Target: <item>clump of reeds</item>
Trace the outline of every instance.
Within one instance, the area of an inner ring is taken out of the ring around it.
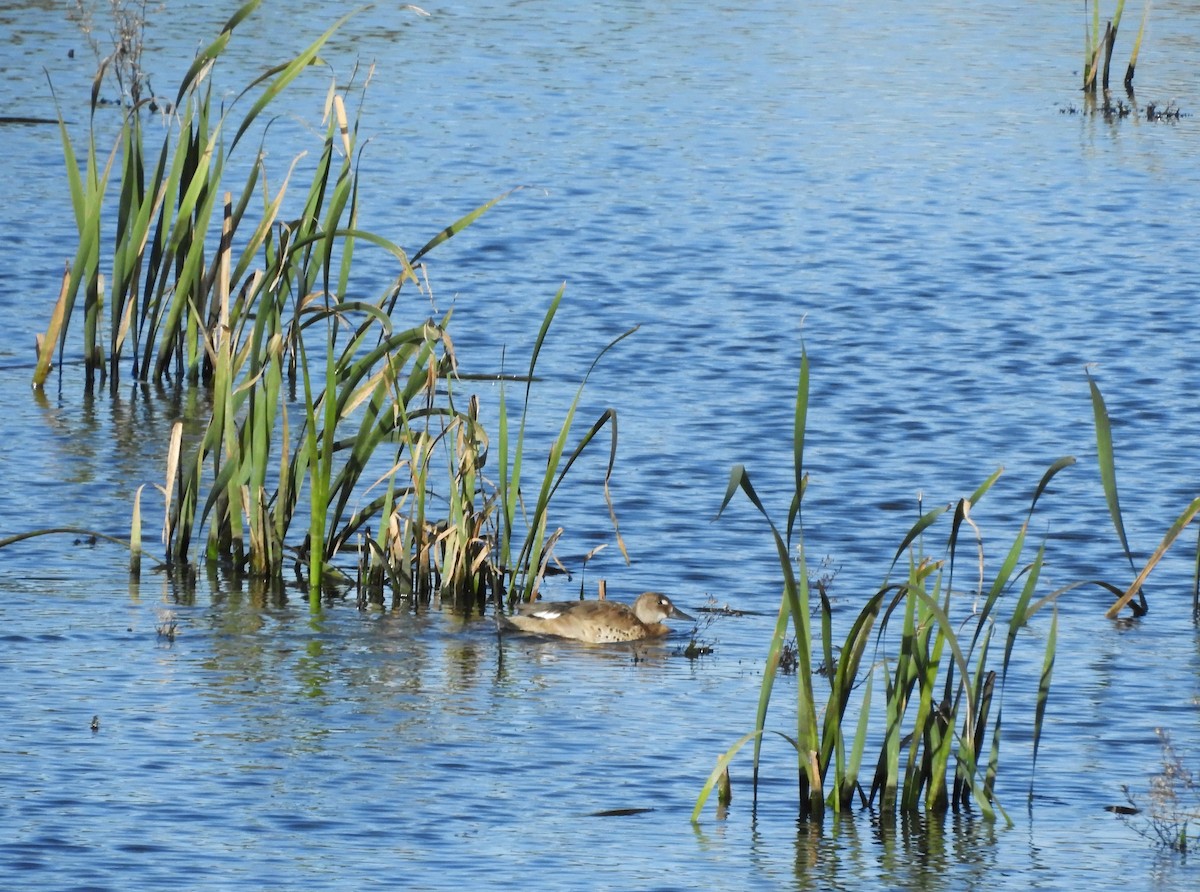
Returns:
[[[990,580],[984,562],[984,535],[971,514],[1003,473],[998,469],[969,497],[922,512],[901,542],[880,588],[860,608],[846,632],[835,635],[832,608],[825,586],[820,585],[814,602],[800,520],[802,499],[807,486],[803,455],[808,398],[808,362],[803,356],[794,417],[794,489],[784,531],[776,527],[742,465],[734,467],[721,510],[741,491],[768,521],[783,577],[783,596],[768,649],[754,727],[724,753],[700,793],[692,817],[697,820],[708,797],[742,747],[753,741],[753,786],[757,796],[761,744],[769,732],[784,738],[796,750],[801,816],[811,818],[861,805],[905,813],[939,813],[976,806],[987,817],[1006,816],[995,796],[1003,721],[1003,696],[1014,650],[1027,623],[1043,608],[1052,608],[1044,638],[1032,733],[1034,765],[1049,696],[1056,649],[1057,599],[1080,582],[1035,598],[1047,554],[1043,543],[1029,556],[1028,531],[1036,505],[1056,474],[1076,462],[1069,455],[1051,464],[1035,488],[1027,515]],[[1136,578],[1127,588],[1096,582],[1118,597],[1108,615],[1128,606],[1143,614],[1147,608],[1141,589],[1146,576],[1200,509],[1199,499],[1181,515],[1140,573],[1136,571],[1119,510],[1110,424],[1100,391],[1089,378],[1095,415],[1100,476],[1115,529]],[[794,735],[768,729],[767,716],[775,681],[779,673],[796,673],[797,723]],[[938,548],[928,545],[937,527],[950,520]],[[962,582],[964,561],[972,570],[969,583]]]
[[[839,648],[835,651],[832,608],[824,587],[818,588],[819,606],[813,608],[800,520],[802,498],[807,485],[802,458],[808,399],[808,362],[802,359],[794,423],[794,490],[784,532],[775,526],[743,467],[734,467],[722,510],[740,490],[768,520],[783,575],[783,597],[769,647],[754,728],[725,753],[699,796],[693,816],[697,818],[714,784],[742,746],[753,740],[753,780],[756,796],[760,754],[773,687],[786,645],[796,674],[797,722],[795,736],[780,734],[796,749],[801,815],[819,818],[828,806],[835,811],[875,803],[886,811],[943,811],[976,800],[985,814],[994,814],[993,786],[999,757],[1000,700],[1015,639],[1027,619],[1040,607],[1031,602],[1043,558],[1040,548],[1033,561],[1020,565],[1027,530],[1024,525],[996,577],[986,585],[982,565],[967,598],[954,589],[954,573],[961,535],[971,536],[970,548],[981,548],[982,537],[969,515],[1000,475],[994,473],[970,498],[923,513],[896,551],[893,569],[906,557],[907,570],[901,582],[888,579],[860,610]],[[923,544],[932,526],[954,507],[944,555],[930,555]],[[1015,588],[1019,591],[1009,620],[1004,624],[994,615],[1001,596]],[[1056,619],[1052,619],[1040,703],[1048,695]],[[1005,649],[998,669],[988,662],[992,641],[1003,630]],[[868,782],[861,775],[869,742],[877,748],[874,773]],[[1066,462],[1059,462],[1043,479],[1034,501],[1052,477]],[[881,707],[872,696],[876,683],[885,689]]]
[[[534,597],[561,531],[549,525],[549,501],[584,448],[607,427],[611,433],[609,476],[616,455],[616,412],[608,409],[569,449],[582,383],[544,466],[532,505],[521,493],[525,420],[536,363],[564,290],[555,295],[532,349],[520,430],[511,436],[502,384],[498,434],[484,430],[475,398],[459,396],[458,363],[448,329],[451,313],[398,325],[403,296],[415,290],[422,308],[433,302],[421,258],[477,220],[505,196],[488,201],[441,231],[413,254],[358,226],[358,120],[347,113],[353,92],[365,93],[366,83],[330,87],[324,105],[324,141],[297,213],[283,213],[296,161],[270,190],[262,147],[250,161],[240,193],[223,188],[236,172],[231,162],[270,103],[318,59],[317,53],[354,12],[345,14],[297,56],[267,70],[221,110],[213,102],[212,72],[237,26],[261,4],[252,0],[238,10],[185,74],[156,152],[146,151],[148,99],[131,94],[113,150],[102,159],[95,123],[103,63],[92,96],[92,124],[82,165],[64,122],[60,128],[80,240],[39,352],[33,385],[43,386],[55,351],[63,352],[77,297],[84,292],[83,348],[88,390],[98,377],[116,389],[126,357],[134,380],[204,388],[208,409],[189,439],[178,422],[168,445],[164,530],[168,563],[187,565],[201,536],[205,559],[280,585],[293,573],[316,605],[323,590],[352,583],[341,554],[357,551],[359,599],[378,601],[386,584],[399,598],[441,596],[463,607]],[[362,250],[382,250],[393,264],[393,277],[373,299],[351,284],[354,257]],[[136,572],[141,551],[139,499],[131,544]],[[113,171],[119,176],[116,216],[105,210]],[[485,478],[485,462],[497,451],[498,482]],[[107,344],[103,338],[106,270],[109,312]],[[111,259],[103,262],[101,245],[112,245]]]
[[[1083,87],[1085,91],[1095,93],[1098,81],[1105,93],[1109,90],[1111,59],[1124,10],[1124,0],[1119,0],[1112,18],[1105,23],[1104,30],[1101,34],[1101,19],[1098,0],[1092,0],[1092,12],[1090,25],[1085,25],[1085,56],[1083,74]],[[1134,42],[1124,78],[1124,86],[1132,96],[1134,75],[1150,9],[1150,0],[1146,0],[1139,29]]]

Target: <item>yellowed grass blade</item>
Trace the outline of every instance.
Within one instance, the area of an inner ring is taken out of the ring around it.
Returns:
[[[69,266],[63,273],[62,285],[45,334],[37,339],[38,356],[32,385],[38,389],[42,387],[52,367],[53,355],[58,342],[63,323],[68,296],[71,274]]]
[[[1167,532],[1159,546],[1122,597],[1115,602],[1104,615],[1111,620],[1135,597],[1149,575],[1184,529],[1200,511],[1200,498],[1196,498],[1184,511]]]

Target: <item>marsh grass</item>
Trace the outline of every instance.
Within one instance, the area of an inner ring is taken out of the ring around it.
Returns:
[[[444,598],[464,609],[534,597],[562,531],[549,523],[551,499],[582,452],[607,429],[611,446],[603,491],[623,553],[608,486],[617,444],[617,413],[610,408],[574,443],[576,414],[588,369],[526,503],[522,491],[526,420],[536,364],[565,288],[554,296],[533,346],[519,431],[510,436],[502,383],[498,444],[482,426],[475,396],[464,394],[449,328],[452,312],[399,324],[407,309],[401,298],[415,291],[421,307],[434,304],[422,258],[474,223],[506,196],[487,201],[440,231],[411,256],[386,238],[359,228],[359,119],[347,107],[362,107],[371,72],[329,87],[323,109],[324,137],[306,186],[295,186],[299,157],[271,184],[262,144],[240,173],[233,162],[277,97],[320,60],[320,49],[357,11],[346,12],[298,55],[270,68],[218,108],[213,73],[236,29],[262,2],[253,0],[240,7],[190,65],[171,104],[142,95],[141,23],[125,23],[113,35],[118,46],[100,62],[91,97],[91,124],[82,150],[73,142],[60,108],[60,131],[79,243],[39,348],[33,386],[43,388],[56,355],[63,355],[81,294],[86,389],[106,380],[115,393],[125,366],[137,382],[204,389],[208,410],[187,443],[177,423],[167,444],[163,537],[168,565],[188,566],[201,540],[203,560],[283,586],[293,575],[315,605],[356,583],[362,602],[381,601],[386,586],[399,598]],[[100,149],[100,86],[116,64],[125,64],[120,125],[111,151]],[[368,299],[352,278],[353,260],[366,250],[381,252],[393,271],[378,297]],[[138,491],[131,533],[131,572],[140,570],[142,501]],[[500,453],[497,484],[484,475],[492,448]],[[127,31],[135,32],[138,58],[131,61]],[[158,150],[146,149],[154,132],[162,132]],[[600,350],[594,364],[633,329]],[[107,207],[115,179],[116,209]],[[244,176],[239,192],[227,185]],[[152,116],[151,104],[170,113]]]
[[[1091,0],[1091,22],[1085,26],[1085,54],[1083,72],[1083,87],[1086,92],[1095,93],[1098,85],[1107,93],[1110,83],[1110,69],[1112,57],[1125,6],[1124,0],[1118,0],[1113,16],[1105,22],[1102,32],[1101,27],[1101,18],[1098,0]],[[1147,23],[1151,0],[1144,0],[1141,22],[1133,46],[1123,82],[1128,93],[1132,96],[1135,71]]]
[[[697,821],[707,800],[742,747],[752,744],[752,785],[757,800],[761,748],[768,735],[783,738],[797,754],[799,809],[802,818],[817,820],[829,809],[836,814],[859,805],[890,814],[937,814],[976,807],[986,818],[1009,818],[994,795],[1004,726],[1004,692],[1018,643],[1037,642],[1041,652],[1032,731],[1032,777],[1049,700],[1056,651],[1059,597],[1082,585],[1098,585],[1119,597],[1109,616],[1126,606],[1144,613],[1146,601],[1135,602],[1147,575],[1200,509],[1198,499],[1177,520],[1139,574],[1126,538],[1118,500],[1111,427],[1100,390],[1090,378],[1101,482],[1114,527],[1136,579],[1124,588],[1105,582],[1078,582],[1039,596],[1039,582],[1046,559],[1046,545],[1029,543],[1029,530],[1037,504],[1057,474],[1076,463],[1069,455],[1051,464],[1034,489],[1026,516],[990,578],[985,555],[986,536],[971,514],[1002,476],[998,469],[968,497],[924,510],[902,539],[881,584],[844,629],[836,630],[828,585],[812,583],[800,520],[802,498],[808,483],[802,458],[809,393],[808,361],[803,356],[796,396],[793,432],[794,491],[783,531],[775,525],[743,466],[734,466],[718,517],[739,492],[764,516],[774,542],[783,579],[783,594],[767,653],[754,727],[721,755],[698,797],[692,816]],[[794,734],[768,728],[767,717],[776,679],[781,674],[795,674],[797,707]],[[1051,614],[1034,636],[1025,632],[1029,621],[1046,609]]]

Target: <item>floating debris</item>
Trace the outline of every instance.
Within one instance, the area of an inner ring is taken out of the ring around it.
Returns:
[[[1119,99],[1113,100],[1107,98],[1101,103],[1085,103],[1084,108],[1071,104],[1059,107],[1059,114],[1103,117],[1107,122],[1129,118],[1143,118],[1136,104]],[[1177,121],[1184,117],[1190,117],[1173,100],[1162,106],[1153,102],[1145,106],[1144,119],[1150,122]]]

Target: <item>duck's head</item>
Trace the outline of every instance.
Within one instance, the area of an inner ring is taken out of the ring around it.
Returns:
[[[639,596],[633,604],[633,608],[638,620],[644,624],[649,625],[660,623],[665,619],[672,618],[687,621],[694,621],[693,617],[679,610],[666,595],[655,592],[646,592]]]

